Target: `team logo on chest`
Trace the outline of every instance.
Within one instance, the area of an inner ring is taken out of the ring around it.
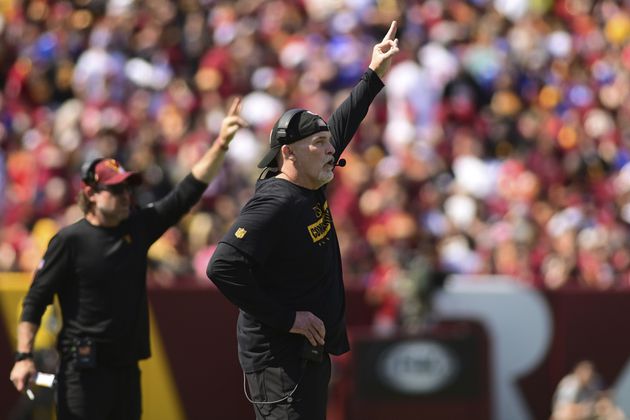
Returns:
[[[307,227],[308,231],[313,243],[319,243],[326,238],[331,229],[332,225],[332,219],[328,205],[327,200],[321,207],[319,203],[313,207],[313,210],[317,219],[315,223],[312,224]]]

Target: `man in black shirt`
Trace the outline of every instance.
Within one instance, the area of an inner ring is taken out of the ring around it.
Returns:
[[[332,180],[334,166],[365,116],[371,103],[383,86],[381,78],[390,66],[392,56],[398,51],[395,21],[382,41],[374,47],[369,68],[347,98],[332,115],[327,125],[321,117],[304,110],[289,110],[279,119],[272,130],[270,138],[270,150],[258,166],[267,169],[267,178],[258,181],[254,196],[244,207],[235,223],[220,242],[208,266],[207,275],[227,297],[240,308],[237,330],[240,363],[249,385],[248,399],[253,402],[257,419],[322,419],[326,417],[327,390],[330,377],[330,354],[339,355],[349,350],[345,324],[345,302],[339,245],[325,193],[325,185]]]
[[[82,173],[83,184],[78,203],[86,215],[83,219],[59,231],[51,240],[24,301],[18,332],[16,359],[10,378],[19,392],[25,390],[36,371],[32,358],[33,342],[46,306],[52,303],[54,294],[58,295],[64,322],[57,343],[61,359],[57,379],[57,415],[58,419],[139,419],[141,415],[141,394],[138,361],[150,357],[148,310],[146,288],[147,253],[149,248],[167,229],[175,224],[199,199],[220,168],[229,145],[238,129],[246,123],[239,117],[240,98],[236,98],[222,123],[219,136],[182,181],[165,197],[137,211],[131,211],[130,186],[140,182],[140,174],[125,171],[115,159],[98,159],[90,163]]]

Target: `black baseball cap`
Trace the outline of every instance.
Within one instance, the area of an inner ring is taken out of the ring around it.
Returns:
[[[282,145],[292,144],[309,136],[318,132],[325,131],[329,131],[327,123],[318,115],[306,110],[300,109],[292,109],[285,112],[276,122],[270,134],[269,145],[270,149],[259,163],[258,168],[276,167],[275,159]],[[290,113],[293,113],[285,129],[279,130],[280,124],[284,117]]]

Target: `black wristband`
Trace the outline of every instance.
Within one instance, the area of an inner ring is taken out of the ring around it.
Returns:
[[[14,357],[16,362],[21,361],[28,359],[33,359],[33,353],[31,352],[15,352],[15,353]]]

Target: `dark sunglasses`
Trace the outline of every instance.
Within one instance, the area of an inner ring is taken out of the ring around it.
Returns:
[[[112,185],[100,186],[97,188],[97,192],[106,191],[113,195],[121,195],[129,191],[130,191],[130,186],[126,183],[122,183],[120,184]]]

